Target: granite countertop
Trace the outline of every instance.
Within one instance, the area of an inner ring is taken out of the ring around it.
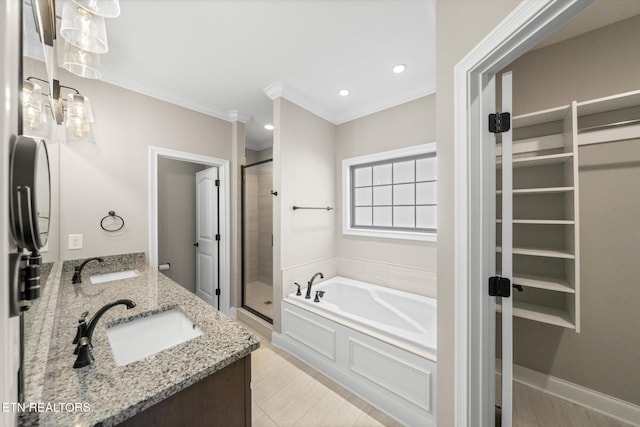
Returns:
[[[135,265],[141,275],[134,278],[93,285],[89,283],[88,277],[94,271],[119,271],[117,263],[107,269],[101,269],[101,264],[88,265],[83,273],[84,283],[77,285],[71,285],[72,269],[66,263],[63,268],[54,268],[54,276],[60,276],[56,299],[55,316],[50,328],[51,334],[43,383],[36,399],[46,403],[73,403],[88,404],[90,411],[63,412],[40,412],[37,424],[51,426],[111,426],[123,421],[246,356],[259,347],[259,338],[242,325],[212,307],[155,269],[141,264]],[[106,334],[106,327],[130,319],[170,309],[177,308],[190,318],[204,333],[199,337],[125,366],[117,366],[114,362]],[[124,298],[132,299],[138,306],[128,311],[123,305],[108,310],[98,323],[93,336],[94,364],[78,369],[71,368],[76,358],[72,341],[76,333],[77,321],[82,312],[89,311],[91,317],[102,305]]]

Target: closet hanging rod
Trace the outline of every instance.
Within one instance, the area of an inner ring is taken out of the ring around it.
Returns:
[[[309,210],[325,210],[330,211],[328,210],[333,210],[333,207],[307,207],[297,206],[293,206],[293,211],[302,209]]]
[[[579,128],[578,131],[579,134],[592,131],[602,130],[620,127],[636,124],[640,124],[640,119],[634,119],[612,123],[601,125],[594,126],[583,128]]]

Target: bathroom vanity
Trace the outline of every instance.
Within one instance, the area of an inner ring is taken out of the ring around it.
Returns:
[[[41,303],[33,321],[32,335],[27,339],[25,348],[26,384],[25,402],[64,403],[83,404],[83,409],[70,412],[64,410],[24,413],[19,425],[78,426],[217,425],[251,425],[251,352],[259,347],[259,338],[237,322],[218,311],[158,271],[144,264],[143,254],[133,256],[107,257],[104,264],[93,263],[84,270],[82,283],[71,284],[75,261],[53,264]],[[200,335],[178,345],[120,366],[116,363],[107,334],[109,328],[169,310],[180,312],[202,331]],[[115,307],[106,312],[97,325],[92,337],[94,363],[75,370],[74,339],[80,315],[87,310],[91,316],[104,305],[123,298],[133,300],[137,306],[128,310],[123,306]],[[95,284],[90,281],[91,274],[126,270],[136,269],[139,276]]]

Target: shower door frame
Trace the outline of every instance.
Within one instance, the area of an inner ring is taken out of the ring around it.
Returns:
[[[240,306],[247,311],[273,325],[273,318],[270,318],[264,314],[250,307],[245,304],[245,287],[246,283],[245,272],[245,238],[246,234],[245,225],[245,182],[245,169],[250,167],[268,163],[273,163],[273,158],[268,159],[245,165],[241,165],[241,219],[240,217],[241,226],[241,302]],[[273,235],[272,237],[272,252],[273,250]]]

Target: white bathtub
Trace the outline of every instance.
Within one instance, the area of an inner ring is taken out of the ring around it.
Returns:
[[[293,293],[284,298],[282,305],[282,332],[273,334],[272,340],[274,344],[288,351],[399,421],[406,425],[427,426],[435,424],[436,330],[436,303],[433,299],[337,276],[313,285],[311,299],[304,299],[306,289],[302,289],[302,296],[297,296]],[[319,303],[313,302],[316,291],[325,291]]]
[[[436,347],[436,299],[413,294],[342,277],[337,276],[312,286],[312,294],[310,299],[304,299],[305,292],[300,296],[291,293],[287,299],[298,304],[304,304],[354,322],[365,329],[370,329],[378,333],[386,335],[391,341],[402,341],[410,345],[405,347],[410,350],[412,346],[426,351],[428,357],[435,361]],[[325,292],[319,303],[314,302],[316,290]]]

